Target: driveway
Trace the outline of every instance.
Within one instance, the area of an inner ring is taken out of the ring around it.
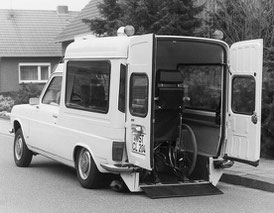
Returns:
[[[9,132],[10,127],[11,129],[10,121],[9,119],[5,119],[0,117],[0,134],[5,135],[6,135],[12,136]]]

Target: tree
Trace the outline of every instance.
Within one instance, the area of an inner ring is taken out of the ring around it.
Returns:
[[[210,15],[213,21],[211,29],[216,29],[221,30],[224,34],[225,38],[224,39],[227,43],[231,44],[238,41],[251,39],[262,38],[264,39],[264,45],[266,52],[265,63],[268,60],[271,54],[274,43],[274,7],[273,0],[238,0],[234,1],[226,0],[216,0],[218,8],[216,12],[212,11]]]
[[[197,28],[201,26],[202,20],[196,16],[203,10],[203,6],[195,6],[192,0],[122,0],[118,1],[114,0],[104,0],[98,7],[102,17],[91,20],[82,20],[90,26],[91,31],[100,36],[109,35],[115,35],[118,28],[122,26],[130,25],[134,26],[137,34],[151,33],[175,35],[194,35]]]
[[[273,64],[272,59],[273,61],[274,29],[274,7],[273,0],[238,0],[234,1],[226,0],[216,0],[218,8],[216,12],[211,12],[210,16],[212,17],[213,23],[211,29],[216,29],[221,30],[224,34],[225,38],[223,39],[229,44],[231,44],[238,41],[251,39],[262,38],[264,39],[264,43],[265,53],[264,61],[267,65],[268,63]]]
[[[102,16],[102,18],[96,18],[92,20],[86,19],[81,20],[86,24],[90,25],[90,29],[98,36],[101,36],[105,34],[112,35],[114,35],[119,27],[123,25],[123,23],[121,19],[122,13],[122,9],[120,3],[119,3],[115,0],[104,0],[102,4],[101,2],[98,6],[99,11]]]
[[[231,44],[238,41],[251,39],[264,38],[264,70],[263,74],[264,78],[263,83],[262,118],[262,149],[261,149],[263,156],[269,156],[274,157],[274,7],[273,0],[237,0],[233,1],[229,0],[217,0],[217,11],[211,12],[210,16],[212,17],[212,24],[211,28],[213,32],[216,28],[224,33],[224,39],[227,43]]]

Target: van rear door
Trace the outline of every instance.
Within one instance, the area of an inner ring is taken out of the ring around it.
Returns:
[[[230,49],[230,70],[228,87],[228,99],[227,122],[227,142],[225,150],[227,158],[256,166],[259,164],[260,151],[261,107],[262,74],[263,48],[263,40],[259,39],[260,40],[254,40],[239,42],[232,45]]]
[[[127,88],[127,94],[126,127],[126,145],[129,162],[137,166],[150,170],[152,165],[151,158],[152,157],[151,150],[151,119],[152,81],[153,59],[153,45],[154,35],[151,34],[133,37],[130,39],[128,63],[128,71],[127,82],[129,82]]]

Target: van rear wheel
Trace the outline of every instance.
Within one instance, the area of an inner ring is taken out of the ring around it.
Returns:
[[[87,149],[83,148],[82,148],[77,152],[76,159],[76,170],[78,179],[82,187],[85,188],[91,189],[100,188],[102,183],[102,175],[97,168],[95,163],[90,153]]]

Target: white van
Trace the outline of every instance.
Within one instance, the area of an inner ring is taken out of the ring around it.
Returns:
[[[10,115],[15,135],[14,146],[14,157],[16,165],[24,167],[29,165],[33,155],[40,154],[76,168],[78,179],[84,188],[99,188],[106,173],[112,173],[120,176],[130,191],[143,191],[153,198],[162,197],[196,195],[222,193],[215,187],[221,176],[224,168],[232,166],[235,160],[255,166],[259,164],[260,147],[262,67],[263,43],[261,39],[236,43],[229,47],[224,41],[202,38],[179,36],[163,36],[151,34],[136,36],[127,36],[124,32],[125,28],[120,28],[118,37],[90,38],[78,39],[68,46],[65,55],[63,72],[58,71],[52,74],[39,99],[31,99],[30,104],[15,106]]]

